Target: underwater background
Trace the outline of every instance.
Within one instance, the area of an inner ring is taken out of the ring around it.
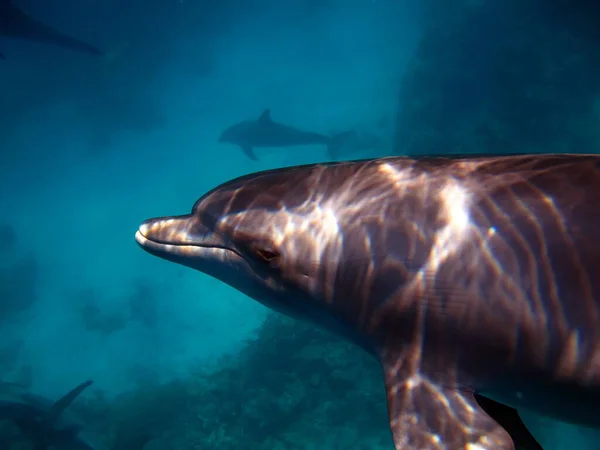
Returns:
[[[51,0],[14,0],[20,8],[44,22],[101,48],[105,55],[92,56],[26,40],[0,39],[0,138],[0,380],[18,383],[50,399],[57,399],[86,379],[95,381],[71,406],[99,448],[138,450],[140,439],[152,449],[392,450],[380,367],[362,351],[312,326],[278,316],[214,279],[147,255],[136,246],[133,235],[141,221],[151,216],[186,213],[198,197],[221,182],[256,170],[331,160],[323,146],[258,149],[258,161],[249,160],[240,149],[217,141],[221,132],[236,122],[256,119],[268,108],[274,120],[328,135],[354,130],[355,136],[341,148],[337,160],[408,154],[550,152],[597,152],[600,141],[600,7],[588,0],[282,0]],[[523,418],[545,449],[600,449],[597,433],[533,416]],[[0,445],[11,450],[33,448],[30,443],[13,438],[17,432],[9,423],[0,422]]]

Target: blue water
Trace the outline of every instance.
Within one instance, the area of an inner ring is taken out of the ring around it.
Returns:
[[[223,356],[238,358],[270,312],[218,281],[150,256],[139,249],[132,238],[140,222],[152,216],[187,213],[197,197],[223,181],[256,170],[328,160],[323,146],[257,150],[259,162],[249,161],[238,148],[216,142],[221,131],[234,122],[256,118],[268,107],[274,120],[328,135],[354,128],[365,141],[376,138],[376,145],[346,150],[343,159],[392,155],[401,81],[422,35],[426,14],[424,4],[387,0],[267,1],[225,1],[220,7],[190,0],[153,2],[90,1],[17,1],[32,15],[107,50],[108,56],[95,58],[35,43],[0,39],[0,50],[8,59],[0,62],[0,224],[8,224],[16,234],[14,248],[0,236],[0,269],[11,275],[1,281],[16,303],[32,300],[32,306],[6,311],[0,326],[0,380],[25,382],[31,390],[55,399],[85,379],[94,379],[94,385],[84,396],[91,427],[109,443],[116,414],[106,412],[113,402],[125,410],[123,397],[144,389],[145,394],[127,398],[130,418],[149,408],[138,398],[152,392],[176,380],[184,386],[173,407],[182,418],[148,444],[146,448],[297,448],[344,449],[391,449],[383,392],[376,366],[350,375],[351,367],[367,364],[339,342],[347,361],[335,363],[349,381],[363,386],[351,402],[373,396],[372,410],[339,398],[341,393],[310,391],[308,395],[321,396],[327,406],[311,406],[325,422],[311,421],[305,415],[268,432],[269,439],[252,443],[250,438],[232,443],[238,425],[229,425],[225,418],[211,426],[212,436],[197,431],[199,416],[220,404],[237,401],[212,392],[202,374],[232,363]],[[572,444],[584,434],[565,425],[543,424],[532,417],[532,429],[548,449],[576,448]],[[269,359],[248,367],[256,380],[242,402],[264,412],[271,409],[258,403],[269,397],[264,371],[275,371],[275,381],[294,368],[270,368]],[[292,397],[311,384],[305,377],[284,383]],[[327,365],[322,354],[313,354],[312,365]],[[164,397],[150,408],[162,407]],[[286,323],[286,331],[300,325]]]

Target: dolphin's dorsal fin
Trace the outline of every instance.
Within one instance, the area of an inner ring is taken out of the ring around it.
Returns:
[[[73,389],[54,403],[51,408],[48,414],[47,420],[51,423],[57,420],[60,415],[67,407],[71,405],[74,400],[88,387],[93,383],[92,379],[82,383]]]
[[[389,419],[396,450],[407,450],[431,448],[497,450],[514,450],[514,445],[510,435],[476,403],[473,392],[463,389],[458,385],[451,382],[450,377],[442,384],[420,373],[419,344],[414,348],[404,352],[400,355],[383,355],[382,364],[385,375]]]
[[[270,111],[270,109],[265,109],[260,116],[258,120],[259,122],[264,123],[272,122]]]

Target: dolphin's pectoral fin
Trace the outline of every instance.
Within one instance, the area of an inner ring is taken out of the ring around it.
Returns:
[[[89,380],[82,383],[73,389],[54,403],[49,411],[47,419],[49,423],[53,423],[67,407],[71,405],[76,398],[88,387],[93,384],[93,380]]]
[[[258,159],[254,152],[253,147],[249,145],[242,145],[244,146],[240,146],[242,150],[250,159],[254,161],[258,161]]]
[[[396,450],[515,450],[514,444],[509,434],[482,410],[475,400],[472,392],[441,386],[431,381],[417,372],[403,375],[397,364],[384,364],[389,418]]]
[[[475,398],[480,407],[491,417],[499,423],[510,435],[515,445],[518,450],[543,450],[543,448],[527,428],[516,409],[500,403],[483,396],[475,394]]]

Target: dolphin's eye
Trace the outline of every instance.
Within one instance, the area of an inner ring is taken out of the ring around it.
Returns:
[[[272,264],[276,262],[279,258],[280,254],[276,251],[272,249],[268,248],[264,248],[254,248],[254,252],[257,258],[262,262],[268,264]]]
[[[238,232],[236,236],[236,242],[238,249],[250,259],[256,263],[273,268],[278,268],[282,254],[273,246],[269,240],[264,240],[245,234]]]

